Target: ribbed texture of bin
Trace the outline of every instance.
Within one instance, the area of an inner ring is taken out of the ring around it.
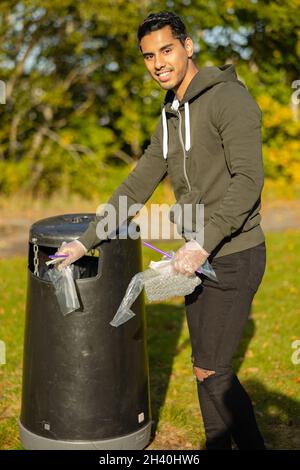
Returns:
[[[149,391],[149,379],[145,324],[144,295],[139,296],[132,308],[136,316],[117,328],[109,324],[118,309],[131,278],[142,269],[140,238],[136,239],[119,237],[102,243],[98,246],[99,256],[86,255],[75,263],[77,276],[76,285],[82,307],[78,310],[64,316],[60,311],[53,285],[47,278],[47,268],[45,262],[50,254],[54,254],[63,241],[71,241],[79,237],[86,229],[95,214],[69,214],[40,220],[31,226],[29,237],[28,278],[23,372],[22,408],[19,425],[21,441],[25,449],[131,449],[143,449],[150,442],[151,418]]]

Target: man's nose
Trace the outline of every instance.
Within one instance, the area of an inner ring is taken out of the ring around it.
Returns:
[[[155,58],[154,65],[156,70],[159,70],[165,66],[165,62],[163,58],[158,56]]]

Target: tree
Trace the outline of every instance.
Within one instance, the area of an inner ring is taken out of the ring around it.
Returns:
[[[164,93],[152,80],[145,69],[136,38],[136,31],[141,20],[151,12],[167,9],[176,11],[185,21],[196,46],[195,60],[199,67],[227,62],[235,63],[238,74],[260,105],[264,118],[263,136],[266,174],[271,178],[283,178],[290,182],[300,182],[299,122],[295,106],[291,108],[292,83],[300,77],[299,69],[300,37],[297,25],[298,0],[269,1],[255,0],[194,1],[184,0],[180,2],[107,0],[91,0],[87,3],[73,0],[5,0],[0,3],[0,36],[3,46],[0,56],[0,77],[7,84],[7,104],[1,107],[0,152],[0,192],[8,193],[20,189],[49,195],[63,186],[88,197],[98,194],[106,183],[108,175],[113,171],[115,186],[128,173],[145,148],[155,127]],[[83,175],[88,175],[89,185],[82,184]]]

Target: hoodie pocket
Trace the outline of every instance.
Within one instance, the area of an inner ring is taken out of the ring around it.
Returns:
[[[244,225],[242,229],[242,232],[246,232],[252,229],[261,223],[261,216],[259,212],[250,216]]]
[[[203,231],[204,227],[204,207],[201,203],[203,192],[204,191],[194,190],[183,194],[179,197],[177,201],[171,208],[169,214],[169,218],[171,222],[177,225],[177,229],[179,234],[189,234]]]

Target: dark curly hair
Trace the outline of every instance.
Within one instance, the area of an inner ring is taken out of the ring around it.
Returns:
[[[156,13],[152,13],[139,25],[137,33],[137,38],[139,43],[144,36],[154,31],[156,31],[166,26],[170,26],[174,38],[179,39],[183,46],[185,41],[188,36],[187,34],[185,25],[179,16],[173,12],[163,11]]]

